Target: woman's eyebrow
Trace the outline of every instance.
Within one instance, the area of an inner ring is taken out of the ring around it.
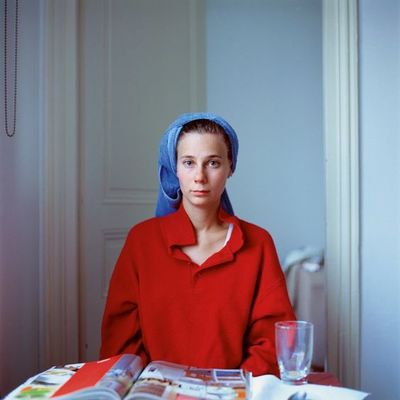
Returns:
[[[212,155],[207,155],[203,158],[220,158],[222,159],[223,157],[221,155],[217,154],[210,154]],[[184,154],[180,156],[179,155],[178,159],[187,158],[196,158],[195,156],[191,155],[186,155]]]
[[[182,155],[178,157],[179,159],[188,158],[194,158],[194,156],[190,155],[184,155],[186,154]]]

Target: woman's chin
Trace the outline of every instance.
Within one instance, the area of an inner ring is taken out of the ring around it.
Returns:
[[[214,200],[216,199],[212,199],[209,197],[203,196],[196,197],[198,196],[196,196],[191,198],[188,202],[191,206],[196,207],[203,209],[213,209],[219,205],[219,201]]]

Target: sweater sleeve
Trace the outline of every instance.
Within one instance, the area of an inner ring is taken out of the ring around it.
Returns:
[[[260,276],[259,283],[251,314],[247,333],[244,342],[244,358],[240,367],[252,372],[254,376],[269,374],[279,375],[276,356],[275,341],[275,322],[279,321],[296,319],[287,291],[285,278],[278,259],[272,238],[269,235],[267,242],[264,248],[264,259]]]
[[[129,236],[120,254],[111,277],[102,323],[100,358],[105,358],[124,353],[136,354],[142,358],[146,365],[148,360],[143,344],[140,324],[138,303],[139,295],[139,289],[138,278],[134,268],[134,261],[130,251],[130,240]]]

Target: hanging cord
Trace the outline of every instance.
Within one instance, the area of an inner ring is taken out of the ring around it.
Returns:
[[[8,79],[7,77],[8,73],[7,69],[8,59],[8,49],[7,45],[8,41],[8,31],[7,27],[8,17],[8,13],[7,0],[4,0],[4,101],[5,123],[5,132],[8,137],[13,137],[16,132],[16,126],[17,92],[17,66],[18,56],[17,58],[18,50],[18,0],[15,0],[15,27],[14,50],[14,80],[13,115],[13,128],[10,132],[8,121]]]

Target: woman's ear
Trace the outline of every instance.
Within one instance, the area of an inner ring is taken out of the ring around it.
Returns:
[[[230,161],[230,171],[228,177],[229,179],[233,174],[232,167],[233,165],[232,161]]]

